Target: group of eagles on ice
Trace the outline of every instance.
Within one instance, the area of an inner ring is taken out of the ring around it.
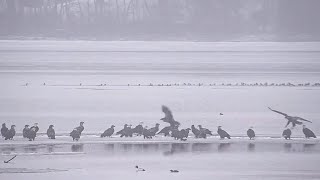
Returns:
[[[117,132],[116,131],[116,135],[120,135],[120,137],[131,137],[134,135],[142,136],[146,139],[151,139],[157,134],[164,134],[164,136],[170,136],[177,140],[185,141],[189,136],[190,129],[196,138],[206,138],[208,135],[213,136],[212,131],[199,125],[197,129],[193,124],[190,128],[179,130],[180,123],[174,120],[171,110],[167,106],[162,106],[162,110],[166,117],[159,119],[170,124],[170,126],[165,127],[160,131],[159,126],[161,125],[157,123],[155,127],[150,128],[142,126],[142,123],[133,128],[129,125],[125,124],[123,129]],[[282,136],[286,139],[290,139],[292,134],[291,129],[287,127],[291,123],[293,129],[296,125],[300,125],[304,124],[301,121],[312,123],[311,121],[304,119],[300,117],[293,116],[268,108],[272,111],[282,115],[287,119],[287,123],[285,127],[288,128],[283,131]],[[23,130],[23,137],[29,139],[29,141],[34,141],[39,130],[38,124],[36,123],[31,127],[29,129],[29,125],[25,125],[25,127]],[[10,130],[7,128],[5,123],[2,123],[1,134],[6,140],[12,140],[16,133],[15,129],[15,125],[12,125]],[[73,139],[73,141],[78,141],[84,129],[84,122],[80,122],[80,126],[74,128],[70,135]],[[114,134],[115,130],[115,126],[113,125],[101,134],[101,137],[110,137]],[[217,132],[221,139],[227,138],[229,139],[231,138],[229,134],[219,126]],[[309,129],[304,125],[303,126],[303,132],[306,138],[310,138],[311,137],[316,138],[315,134]],[[47,136],[51,139],[55,139],[55,130],[53,129],[54,125],[50,125],[47,131]],[[252,127],[247,130],[247,134],[250,139],[255,139],[255,133]],[[224,115],[221,112],[220,115]]]

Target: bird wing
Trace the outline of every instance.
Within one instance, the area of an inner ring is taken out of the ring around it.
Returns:
[[[276,110],[274,110],[269,107],[267,108],[270,109],[272,111],[285,116],[289,116],[287,114]]]
[[[162,108],[162,110],[165,115],[165,119],[169,121],[173,120],[173,116],[171,111],[168,107],[163,105]]]
[[[170,123],[171,126],[180,125],[180,123],[174,120],[171,110],[166,106],[162,105],[162,111],[165,115],[165,117],[161,119],[161,120],[165,122]]]
[[[297,119],[311,123],[313,122],[300,117],[297,117]]]

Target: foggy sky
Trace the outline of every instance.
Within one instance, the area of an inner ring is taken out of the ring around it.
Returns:
[[[309,41],[315,41],[320,39],[320,13],[319,9],[320,1],[314,0],[232,0],[117,0],[0,0],[0,33],[1,39],[23,36],[23,37],[70,38],[94,38],[98,40],[172,40],[204,40],[211,41],[220,40],[241,39],[241,37],[253,37],[262,40]]]

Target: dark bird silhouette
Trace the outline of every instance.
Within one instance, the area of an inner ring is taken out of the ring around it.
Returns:
[[[111,137],[113,134],[115,130],[114,129],[115,126],[113,124],[111,127],[106,130],[105,130],[103,134],[101,134],[101,137]]]
[[[156,134],[164,134],[164,136],[170,136],[170,131],[171,133],[172,127],[170,126],[166,126],[168,127],[165,127],[159,132]]]
[[[221,116],[225,114],[221,113],[220,113]]]
[[[189,131],[192,129],[188,128],[187,129],[183,129],[178,132],[178,136],[177,139],[180,139],[182,141],[186,141],[189,135]]]
[[[84,129],[83,123],[84,125],[84,122],[80,122],[80,126],[76,127],[77,130],[80,134],[80,136],[83,131]]]
[[[5,123],[2,124],[1,133],[2,137],[5,137],[5,135],[9,129],[7,128]]]
[[[13,136],[14,137],[16,133],[15,129],[15,125],[12,125],[10,130],[7,131],[5,135],[5,140],[9,140],[7,139],[12,140],[13,140]]]
[[[297,123],[299,125],[304,124],[300,121],[304,121],[307,122],[312,123],[311,121],[304,119],[300,117],[293,116],[289,116],[289,115],[276,110],[274,110],[269,107],[268,107],[271,111],[275,112],[284,116],[285,116],[285,117],[288,121],[285,127],[286,127],[291,123],[292,123],[292,127],[295,127]]]
[[[142,125],[144,123],[140,122],[141,123],[132,129],[133,134],[135,134],[139,136],[143,135],[143,129],[144,129]]]
[[[29,125],[25,125],[24,129],[23,130],[23,137],[26,138],[27,138],[27,134],[29,130],[30,130]]]
[[[225,130],[221,129],[221,126],[218,126],[218,131],[217,132],[219,135],[221,139],[227,138],[230,139],[232,138],[230,136]]]
[[[120,137],[132,137],[133,133],[131,126],[130,126],[126,124],[125,124],[123,129],[117,132],[116,135],[120,135]]]
[[[35,123],[34,126],[33,126],[29,129],[33,129],[36,133],[39,131],[38,123]]]
[[[154,134],[150,132],[147,126],[145,126],[143,130],[143,135],[144,139],[152,139],[153,135]]]
[[[26,136],[29,140],[30,141],[34,141],[36,137],[36,135],[39,130],[38,124],[36,123],[35,122],[34,126],[33,126],[26,132]]]
[[[171,131],[172,131],[171,136],[172,137],[176,140],[178,140],[180,137],[180,132],[178,128],[178,126],[174,126],[176,127],[173,127]]]
[[[6,161],[4,161],[4,163],[8,163],[12,160],[18,156],[16,155],[14,156],[8,160]]]
[[[200,132],[205,134],[208,135],[213,135],[211,131],[209,129],[205,128],[204,128],[200,125],[198,125]]]
[[[153,135],[151,136],[155,136],[155,135],[159,130],[159,125],[161,124],[156,123],[155,127],[149,129],[149,132]]]
[[[171,173],[178,173],[180,171],[176,170],[170,170]]]
[[[78,141],[79,140],[81,135],[77,128],[73,129],[73,130],[70,134],[70,135],[73,139],[74,142],[75,140]]]
[[[55,126],[52,125],[51,124],[47,130],[47,135],[49,139],[55,139],[55,130],[52,128]]]
[[[83,123],[84,125],[84,122],[80,122],[80,126],[77,127],[73,129],[73,130],[70,134],[70,135],[73,139],[74,142],[75,140],[78,141],[80,139],[81,135],[82,131],[83,133],[84,128]]]
[[[163,105],[162,106],[162,110],[165,115],[165,117],[160,119],[161,120],[170,124],[170,126],[175,127],[175,126],[179,126],[180,124],[179,122],[174,120],[171,110],[167,107]]]
[[[255,138],[255,133],[252,127],[250,127],[247,131],[247,135],[250,139],[251,141],[251,139]]]
[[[120,131],[116,132],[116,135],[119,135],[123,137],[125,133],[124,132],[126,128],[128,127],[128,124],[126,124],[123,126],[123,129],[121,129]],[[123,136],[122,135],[123,135]]]
[[[191,128],[192,131],[195,136],[195,138],[206,138],[206,134],[203,133],[198,129],[194,127],[196,126],[192,125]]]
[[[311,138],[309,137],[316,138],[316,136],[313,131],[312,131],[304,125],[303,126],[303,132],[306,138]]]
[[[283,137],[287,140],[287,139],[291,139],[291,135],[292,133],[290,129],[288,128],[289,129],[285,129],[282,134]]]
[[[145,169],[141,168],[137,165],[134,167],[136,168],[136,172],[143,171],[147,171]]]

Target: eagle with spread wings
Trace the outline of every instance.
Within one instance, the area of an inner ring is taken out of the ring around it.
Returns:
[[[180,125],[180,123],[179,122],[174,120],[171,110],[166,106],[162,105],[162,110],[165,115],[165,116],[166,117],[159,119],[170,124],[171,127],[176,127]]]
[[[295,127],[297,123],[299,125],[304,124],[300,121],[304,121],[307,122],[312,123],[312,121],[307,120],[303,118],[294,116],[289,116],[288,114],[275,110],[274,110],[269,107],[268,107],[271,111],[275,112],[284,116],[285,116],[285,117],[288,121],[285,127],[286,127],[291,123],[292,123],[292,127]]]

